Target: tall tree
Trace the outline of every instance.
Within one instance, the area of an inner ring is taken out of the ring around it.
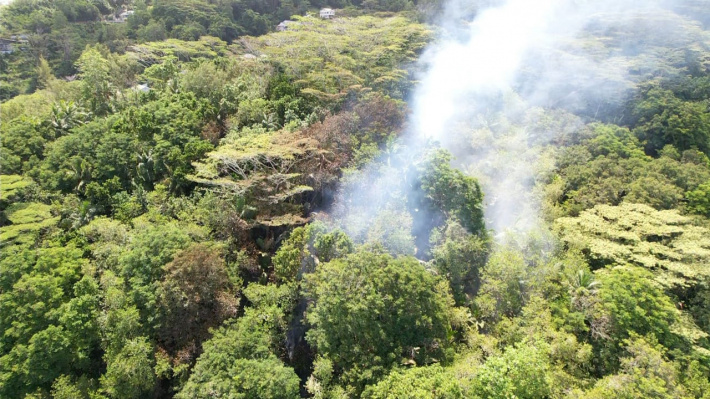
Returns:
[[[315,346],[319,355],[332,361],[336,378],[345,385],[350,385],[360,392],[367,383],[371,383],[385,374],[387,370],[406,359],[411,359],[420,365],[436,361],[446,361],[446,350],[450,329],[448,312],[452,302],[445,284],[433,276],[413,257],[394,258],[390,256],[361,251],[343,258],[319,265],[314,273],[306,276],[306,295],[312,302],[307,311],[307,320],[313,327],[307,334],[308,341]]]

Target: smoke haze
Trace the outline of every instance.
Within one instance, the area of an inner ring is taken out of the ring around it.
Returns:
[[[541,193],[536,184],[549,178],[554,170],[554,145],[591,120],[618,121],[624,117],[623,107],[638,81],[673,70],[673,48],[681,41],[706,46],[708,42],[699,23],[668,10],[676,5],[670,2],[636,1],[513,0],[486,2],[455,0],[448,3],[442,13],[438,37],[421,56],[419,82],[409,102],[412,111],[402,147],[389,152],[384,163],[372,167],[345,186],[333,213],[349,233],[362,237],[382,212],[395,213],[407,196],[406,170],[421,160],[422,152],[435,144],[448,150],[456,157],[455,166],[478,179],[484,189],[486,224],[500,240],[508,232],[527,233],[540,226]],[[413,225],[402,212],[403,226]]]

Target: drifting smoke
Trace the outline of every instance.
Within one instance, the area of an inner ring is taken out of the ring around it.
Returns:
[[[538,206],[528,194],[534,182],[534,174],[539,154],[528,147],[529,140],[525,129],[485,130],[479,132],[492,137],[470,137],[478,142],[460,146],[457,130],[482,128],[485,123],[470,118],[494,110],[505,113],[511,104],[503,105],[503,109],[494,103],[499,96],[512,93],[525,56],[537,48],[551,47],[563,37],[569,36],[578,24],[575,14],[563,24],[559,24],[569,2],[558,0],[510,0],[504,4],[481,11],[462,33],[454,34],[462,28],[444,24],[444,29],[454,33],[453,37],[438,44],[423,56],[427,71],[414,96],[412,120],[415,135],[435,140],[456,155],[460,165],[477,177],[484,187],[487,225],[497,232],[514,229],[527,231],[536,223]],[[450,8],[461,9],[460,3],[453,3]],[[448,9],[445,15],[453,15]]]
[[[673,40],[695,40],[690,32],[699,31],[698,24],[667,10],[673,4],[650,1],[611,0],[512,0],[483,3],[463,0],[450,1],[442,13],[440,36],[420,58],[420,69],[424,71],[410,101],[412,111],[402,147],[389,152],[385,164],[377,164],[345,186],[333,213],[350,234],[363,239],[372,234],[372,226],[385,213],[393,221],[399,217],[406,228],[414,226],[413,235],[418,236],[417,221],[406,220],[403,203],[407,197],[406,171],[421,160],[422,149],[435,143],[455,155],[455,166],[478,179],[484,189],[486,224],[499,238],[509,231],[526,234],[540,226],[541,192],[536,186],[552,174],[554,145],[592,119],[615,121],[623,117],[623,105],[638,81],[648,78],[662,62],[658,48],[674,48]]]

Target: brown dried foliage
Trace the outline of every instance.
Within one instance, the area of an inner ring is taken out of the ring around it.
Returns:
[[[158,289],[158,300],[160,309],[161,323],[159,330],[159,341],[175,361],[190,362],[196,358],[199,345],[208,335],[208,329],[217,326],[226,319],[236,315],[239,301],[234,288],[230,284],[224,260],[219,251],[203,244],[195,244],[175,255],[173,261],[164,266],[164,277]]]

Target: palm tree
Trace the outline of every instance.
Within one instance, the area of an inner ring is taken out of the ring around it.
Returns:
[[[58,103],[54,103],[52,107],[51,124],[60,136],[67,133],[74,127],[84,124],[89,118],[89,113],[72,101],[67,101],[62,100]]]
[[[137,174],[140,180],[150,188],[152,188],[155,177],[154,170],[154,161],[152,151],[152,149],[146,153],[144,152],[138,155]]]
[[[601,283],[596,280],[594,274],[588,270],[582,269],[575,273],[570,280],[569,285],[575,289],[583,288],[590,292],[596,293]]]
[[[91,164],[85,160],[79,157],[74,157],[70,160],[70,164],[69,166],[71,171],[70,175],[74,178],[75,184],[74,191],[77,193],[81,193],[87,184],[91,181],[93,168]]]
[[[582,309],[587,307],[591,301],[587,300],[588,298],[596,295],[601,286],[600,282],[596,280],[594,274],[588,270],[584,269],[580,269],[574,274],[568,277],[567,285],[571,296],[571,301],[574,306]]]
[[[280,126],[279,125],[276,114],[274,113],[270,113],[268,114],[264,113],[262,119],[262,125],[269,130],[278,130]]]

